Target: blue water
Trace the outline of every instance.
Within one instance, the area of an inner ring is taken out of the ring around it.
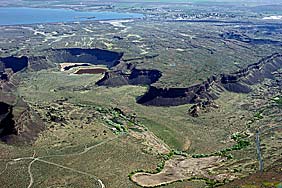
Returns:
[[[10,7],[5,7],[0,9],[0,25],[13,25],[24,24],[45,23],[68,22],[73,22],[91,20],[100,20],[123,19],[140,18],[144,16],[142,14],[128,13],[106,12],[90,12],[76,11],[68,9],[61,9],[39,8],[30,8],[16,7],[18,8]]]

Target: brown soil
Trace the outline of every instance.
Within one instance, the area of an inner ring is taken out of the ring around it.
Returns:
[[[234,179],[235,177],[228,174],[213,174],[209,173],[213,168],[218,166],[226,159],[216,156],[204,158],[187,158],[178,156],[166,162],[164,168],[161,172],[156,174],[146,173],[137,173],[132,176],[132,180],[141,186],[146,187],[152,187],[159,186],[165,184],[174,182],[178,180],[182,180],[187,179],[194,177],[198,177],[214,179],[221,181],[225,179]]]
[[[142,128],[138,128],[140,129],[140,133],[139,131],[129,131],[130,135],[140,140],[141,139],[143,140],[143,144],[147,146],[149,151],[156,153],[163,154],[168,154],[170,151],[169,146],[167,145],[161,140],[152,133],[153,132],[143,130]]]
[[[191,145],[191,141],[188,139],[186,139],[184,145],[182,147],[183,152],[184,151],[188,151]]]

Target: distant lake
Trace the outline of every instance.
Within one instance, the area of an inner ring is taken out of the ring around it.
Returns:
[[[102,20],[121,19],[142,18],[143,16],[142,14],[130,13],[104,12],[95,12],[87,11],[89,12],[80,11],[76,11],[68,9],[62,9],[40,8],[33,8],[15,7],[17,8],[11,7],[2,7],[0,10],[0,25],[9,25],[26,24],[45,23],[68,22],[72,22],[92,20]]]

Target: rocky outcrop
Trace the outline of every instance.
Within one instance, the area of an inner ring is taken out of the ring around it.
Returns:
[[[13,109],[10,105],[3,102],[0,102],[0,136],[1,140],[5,138],[5,136],[13,134],[16,134],[15,123],[15,121],[13,119],[13,112],[12,114]]]
[[[194,85],[190,87],[186,88],[158,88],[154,86],[150,86],[150,87],[147,93],[137,99],[137,103],[145,105],[162,106],[175,106],[192,103],[195,103],[199,101],[204,98],[209,100],[213,100],[218,98],[218,96],[216,92],[210,92],[211,87],[212,87],[217,80],[217,76],[212,76],[206,81],[201,84]],[[222,88],[218,88],[219,90]]]
[[[102,86],[106,86],[113,87],[125,85],[149,85],[153,83],[157,82],[162,75],[160,71],[156,70],[149,70],[132,68],[132,70],[126,70],[129,72],[124,73],[124,71],[120,70],[116,71],[106,72],[103,78],[96,83],[97,85]]]
[[[210,100],[207,101],[199,102],[195,104],[188,110],[189,114],[193,117],[198,117],[201,113],[206,112],[208,112],[214,109],[220,108],[219,107],[214,101]]]
[[[282,67],[282,55],[277,53],[276,53],[262,59],[258,62],[247,66],[247,68],[243,69],[231,74],[230,75],[236,78],[236,80],[242,79],[242,81],[248,84],[253,85],[251,84],[256,84],[260,82],[265,78],[270,78],[270,79],[274,78],[272,74],[272,72],[273,72]]]
[[[16,106],[13,106],[4,102],[0,102],[0,140],[6,143],[11,144],[15,144],[19,145],[30,144],[36,139],[38,135],[44,128],[43,123],[37,115],[28,107],[24,101],[19,101]]]
[[[55,67],[55,66],[54,62],[52,62],[48,61],[48,57],[46,56],[31,56],[28,58],[29,62],[29,69],[33,70],[34,71],[39,71],[41,70],[50,68]]]
[[[278,69],[282,68],[282,55],[277,53],[276,53],[261,60],[257,63],[252,64],[245,68],[233,73],[229,74],[222,74],[217,76],[213,76],[207,79],[205,82],[185,88],[157,88],[151,85],[147,93],[137,99],[137,103],[145,105],[164,106],[177,106],[177,105],[198,103],[202,101],[214,100],[218,98],[221,92],[225,90],[232,92],[241,93],[248,93],[252,91],[250,86],[261,82],[266,78],[273,79],[274,77],[272,73]]]

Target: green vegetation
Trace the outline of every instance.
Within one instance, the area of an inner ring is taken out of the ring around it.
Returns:
[[[167,154],[159,154],[159,156],[161,159],[161,160],[157,165],[156,169],[154,170],[148,170],[138,169],[132,172],[128,175],[129,179],[131,180],[133,179],[131,179],[134,174],[141,172],[154,174],[158,173],[162,171],[165,165],[165,162],[170,159],[172,158],[175,153],[173,150],[171,151]]]
[[[280,188],[282,187],[282,183],[280,182],[266,182],[266,181],[262,183],[264,187],[269,188],[271,187]]]
[[[233,133],[231,137],[233,140],[237,142],[236,144],[231,147],[223,149],[219,151],[208,154],[193,154],[192,157],[195,158],[201,158],[213,156],[218,156],[227,157],[227,159],[233,159],[233,155],[227,152],[238,150],[241,150],[249,146],[250,144],[250,142],[246,139],[248,135],[244,134],[237,133]]]
[[[133,125],[142,126],[141,124],[136,121],[133,115],[127,115],[122,112],[123,111],[118,108],[107,108],[99,106],[95,106],[94,105],[94,109],[101,114],[101,120],[107,124],[116,135],[123,134],[128,132],[128,128],[135,126]],[[87,105],[86,105],[80,105],[78,106],[87,107]],[[88,107],[93,107],[93,106],[89,106],[88,104]]]
[[[260,110],[260,111],[255,113],[254,116],[257,120],[258,118],[258,120],[263,119],[263,115],[262,114],[264,110]]]
[[[178,139],[180,138],[176,136],[178,135],[174,130],[170,128],[165,125],[161,124],[160,123],[153,120],[143,118],[139,121],[143,124],[151,131],[155,133],[159,138],[163,140],[168,144],[174,148],[181,149],[183,143]]]
[[[280,182],[276,184],[275,187],[278,188],[282,188],[282,182]]]

